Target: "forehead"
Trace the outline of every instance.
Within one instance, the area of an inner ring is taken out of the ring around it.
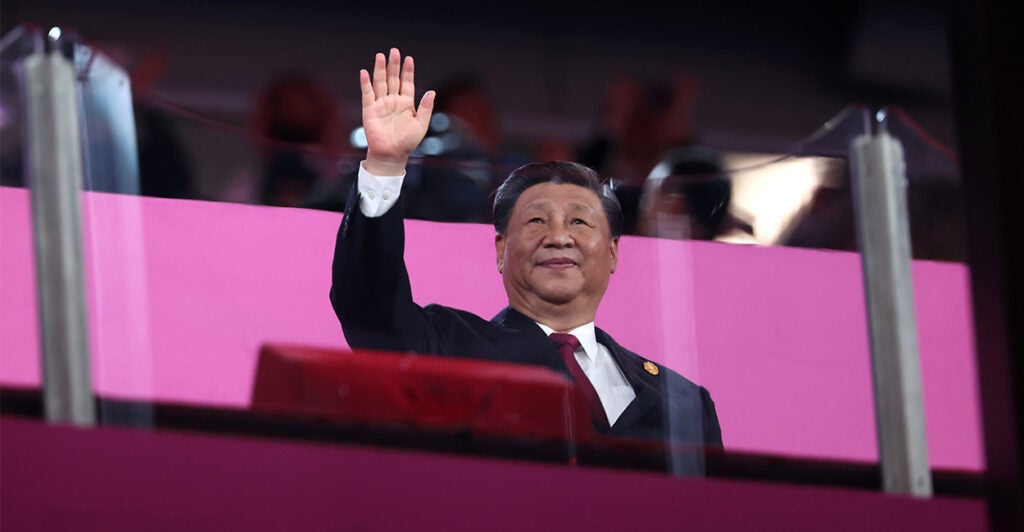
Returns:
[[[568,209],[588,208],[603,214],[603,210],[600,199],[595,192],[587,188],[572,184],[558,184],[551,182],[546,182],[529,187],[521,194],[516,203],[513,210],[515,212],[531,209],[555,208]]]

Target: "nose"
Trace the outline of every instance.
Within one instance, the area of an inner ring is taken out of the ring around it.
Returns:
[[[565,223],[557,222],[549,224],[549,230],[545,236],[544,247],[563,248],[569,248],[573,247],[574,243],[570,233],[569,228]]]

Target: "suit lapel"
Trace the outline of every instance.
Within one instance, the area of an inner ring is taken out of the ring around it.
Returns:
[[[499,327],[483,332],[511,361],[548,367],[565,375],[569,375],[568,370],[561,358],[554,343],[548,338],[534,321],[510,307],[506,307],[492,319],[491,323]]]
[[[662,386],[658,376],[652,375],[643,369],[644,360],[623,348],[601,329],[596,329],[597,339],[602,345],[606,346],[628,382],[633,388],[636,396],[619,417],[611,428],[611,434],[616,435],[626,432],[652,410],[656,408],[660,408],[663,403],[663,395]]]
[[[561,358],[554,343],[548,339],[534,321],[508,306],[507,307],[490,320],[497,328],[483,332],[505,355],[510,361],[548,367],[567,376],[569,372]],[[644,359],[624,349],[598,327],[596,331],[598,342],[607,347],[615,361],[634,390],[636,396],[623,412],[610,429],[610,434],[615,435],[626,433],[652,410],[662,406],[664,394],[659,376],[652,375],[643,368]]]

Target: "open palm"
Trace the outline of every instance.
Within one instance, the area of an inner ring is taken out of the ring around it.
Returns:
[[[417,109],[415,105],[414,62],[411,56],[406,57],[403,66],[399,50],[393,47],[387,60],[382,52],[376,55],[372,79],[365,69],[360,71],[360,78],[362,97],[362,119],[368,147],[367,165],[375,165],[376,169],[390,175],[396,170],[403,169],[408,158],[425,136],[433,108],[435,94],[432,90],[425,93]]]

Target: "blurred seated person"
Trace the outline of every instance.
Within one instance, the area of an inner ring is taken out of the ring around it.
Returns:
[[[343,152],[340,131],[340,117],[334,99],[329,92],[308,75],[290,71],[279,76],[266,87],[258,98],[254,121],[255,141],[260,148],[263,168],[258,188],[258,201],[264,205],[299,207],[321,182],[334,176],[336,160]]]
[[[475,77],[465,75],[455,77],[440,84],[434,110],[443,114],[456,123],[456,127],[461,130],[466,143],[465,150],[473,149],[478,151],[482,157],[487,158],[497,155],[501,147],[501,136],[498,128],[495,111],[481,84]]]
[[[486,190],[490,179],[489,166],[483,158],[483,153],[470,141],[464,125],[450,119],[442,113],[435,113],[430,120],[426,135],[410,156],[411,160],[401,188],[405,209],[403,214],[404,218],[444,222],[487,222],[490,216]],[[346,169],[340,179],[324,182],[313,190],[302,203],[303,207],[343,212],[356,183],[358,172],[357,161],[346,161]],[[362,128],[358,128],[355,136],[361,140]]]
[[[139,194],[146,196],[187,199],[201,199],[190,155],[176,126],[174,113],[153,102],[151,96],[160,80],[165,76],[168,62],[165,54],[156,49],[139,49],[121,42],[90,42],[96,52],[124,69],[129,75],[132,92],[132,113],[134,120],[138,161]],[[0,137],[3,141],[0,153],[0,186],[23,186],[22,178],[20,140],[21,132],[16,123],[2,123],[4,129]],[[102,137],[93,141],[103,146],[111,140]],[[76,35],[71,41],[79,39]]]
[[[914,259],[966,262],[966,237],[959,186],[951,177],[939,175],[918,175],[907,179],[907,213],[909,221],[911,252]],[[854,202],[848,168],[844,165],[831,165],[831,172],[815,190],[811,198],[794,219],[780,244],[795,247],[857,251],[858,245]]]
[[[575,159],[615,181],[615,192],[623,206],[625,217],[625,233],[638,234],[639,203],[646,179],[661,157],[671,147],[692,143],[691,118],[692,109],[697,97],[699,87],[697,79],[689,76],[678,75],[671,82],[659,81],[643,84],[631,77],[620,77],[611,81],[607,87],[598,130],[585,142],[577,148]]]
[[[469,76],[457,76],[444,83],[435,103],[435,109],[423,139],[410,156],[411,160],[401,191],[405,206],[403,214],[405,218],[432,221],[477,223],[490,221],[488,197],[495,187],[495,172],[506,170],[499,161],[501,141],[493,108],[477,78]],[[325,188],[318,187],[302,206],[327,210],[343,211],[357,178],[357,167],[348,170],[341,180]],[[362,143],[363,128],[358,128],[355,135]]]
[[[707,390],[676,373],[620,346],[611,336],[595,326],[595,316],[616,265],[623,217],[618,202],[593,170],[573,162],[530,163],[511,172],[494,195],[493,215],[496,264],[507,294],[508,306],[490,320],[462,310],[434,304],[423,307],[414,302],[404,258],[403,185],[410,157],[429,129],[436,93],[428,90],[416,107],[413,60],[392,47],[389,57],[377,53],[372,76],[365,70],[360,71],[364,128],[368,146],[366,158],[359,167],[356,194],[350,197],[336,241],[330,299],[351,347],[522,363],[547,367],[574,380],[586,397],[596,432],[610,436],[650,440],[667,440],[696,447],[721,446],[721,433],[714,405]],[[678,473],[701,474],[704,470],[703,454],[673,455],[671,466]]]
[[[528,162],[528,158],[516,148],[508,145],[503,137],[498,118],[497,110],[479,78],[472,74],[459,74],[439,83],[435,105],[435,111],[450,119],[452,126],[460,131],[465,144],[463,148],[466,152],[475,151],[480,161],[488,165],[484,168],[487,177],[481,176],[480,183],[486,195],[491,194],[508,171]]]
[[[690,144],[669,150],[647,178],[640,204],[641,213],[639,223],[640,234],[655,237],[684,240],[714,240],[718,237],[736,232],[752,234],[752,227],[747,223],[735,217],[730,211],[732,184],[730,179],[724,175],[720,156],[716,150],[704,145]]]
[[[136,100],[133,104],[139,162],[140,194],[147,196],[186,199],[198,199],[200,196],[194,181],[191,161],[170,117],[161,110]]]

